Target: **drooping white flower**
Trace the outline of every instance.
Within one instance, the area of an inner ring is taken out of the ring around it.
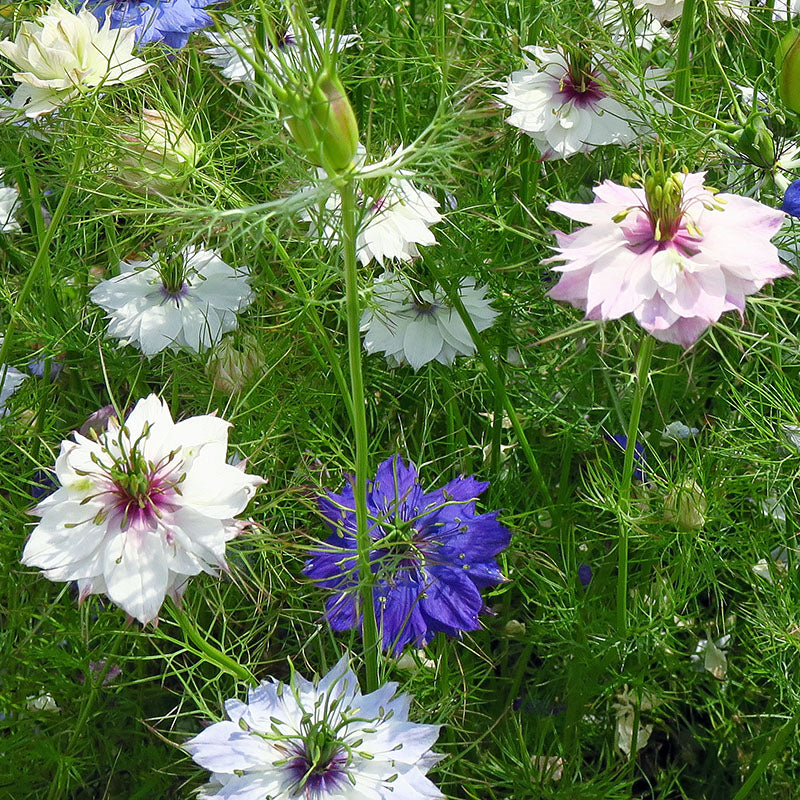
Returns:
[[[633,692],[629,692],[627,684],[617,696],[617,701],[611,704],[616,711],[616,728],[615,741],[616,745],[626,756],[630,756],[633,748],[634,730],[634,725],[638,715],[638,723],[635,748],[637,752],[646,746],[654,728],[653,724],[645,724],[642,720],[642,712],[650,711],[659,703],[648,691],[643,691],[640,696]],[[637,704],[639,713],[637,715]]]
[[[109,418],[107,430],[92,440],[74,432],[74,441],[63,441],[54,471],[61,487],[36,506],[32,513],[41,518],[24,547],[22,564],[43,569],[46,578],[56,581],[77,581],[81,600],[91,594],[105,593],[117,605],[144,624],[156,618],[167,593],[179,599],[190,576],[226,567],[224,545],[240,531],[242,524],[234,518],[244,510],[262,479],[225,463],[229,423],[213,415],[197,416],[175,423],[166,404],[153,394],[138,402],[121,427],[115,417]]]
[[[458,313],[449,303],[442,288],[436,285],[433,291],[414,289],[406,279],[391,272],[385,272],[375,280],[372,293],[372,305],[362,314],[361,329],[364,334],[364,344],[368,353],[384,353],[390,366],[409,364],[416,370],[433,359],[445,365],[452,365],[456,355],[473,355],[475,346],[467,329]],[[486,299],[487,287],[477,287],[474,278],[465,278],[460,282],[459,295],[477,330],[482,331],[491,326],[498,315]]]
[[[409,722],[408,715],[411,696],[397,693],[397,683],[388,683],[372,693],[362,696],[356,675],[349,669],[347,657],[343,657],[325,677],[311,682],[293,672],[289,685],[273,680],[249,690],[247,704],[233,698],[224,704],[228,719],[214,724],[183,745],[196,762],[213,773],[201,796],[206,800],[301,800],[429,800],[444,797],[425,774],[444,756],[431,752],[441,726]]]
[[[409,178],[414,174],[407,170],[400,170],[387,183],[382,193],[374,197],[361,197],[362,216],[356,241],[357,255],[362,265],[366,266],[374,259],[383,266],[385,260],[409,261],[419,255],[418,245],[433,245],[438,242],[429,227],[443,219],[438,210],[440,204],[432,195],[417,188]],[[326,245],[332,249],[338,246],[341,223],[341,196],[333,191],[326,200],[322,212],[311,213],[306,209],[301,218],[311,222],[311,232],[316,231]]]
[[[226,32],[206,31],[205,34],[214,46],[203,51],[207,55],[211,56],[212,63],[221,69],[222,76],[233,82],[241,82],[251,86],[255,81],[255,65],[259,57],[253,44],[254,26],[246,24],[230,14],[223,14],[222,18],[227,28]],[[275,44],[268,42],[264,43],[264,68],[271,72],[280,73],[287,67],[302,68],[303,56],[314,66],[318,61],[317,52],[303,41],[303,32],[297,32],[292,24],[278,32],[279,40]],[[326,51],[331,50],[335,41],[336,51],[341,51],[356,44],[360,38],[357,34],[345,34],[335,37],[335,32],[320,25],[317,17],[310,20],[314,35]]]
[[[583,53],[569,57],[560,51],[536,46],[523,47],[526,68],[512,73],[508,79],[505,94],[498,96],[498,100],[514,109],[506,122],[520,129],[533,139],[545,160],[567,158],[579,152],[589,152],[597,146],[613,144],[627,145],[651,131],[646,122],[612,95],[607,71],[592,65]],[[657,88],[662,82],[662,70],[649,70],[643,79],[646,87]],[[647,99],[649,103],[663,112],[667,105]]]
[[[15,40],[0,40],[0,52],[19,69],[12,75],[20,84],[11,100],[12,107],[23,111],[27,117],[34,118],[50,112],[88,89],[125,82],[143,74],[150,65],[132,55],[136,28],[100,28],[97,19],[84,7],[74,14],[55,0],[46,12],[32,21],[22,22]]]
[[[20,224],[15,217],[15,215],[19,207],[19,193],[16,188],[5,186],[2,182],[4,172],[0,169],[0,233],[9,233],[21,230]]]
[[[198,353],[219,342],[223,334],[236,328],[238,314],[252,302],[253,296],[249,284],[249,267],[234,268],[223,262],[217,252],[190,245],[170,259],[155,254],[146,261],[125,261],[120,264],[121,274],[100,283],[90,292],[90,298],[108,312],[110,336],[122,339],[124,343],[135,343],[148,357],[169,347],[173,349],[186,348]]]

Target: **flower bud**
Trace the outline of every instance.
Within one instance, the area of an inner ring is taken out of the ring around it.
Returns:
[[[677,525],[679,529],[684,531],[699,530],[704,526],[707,507],[707,501],[701,488],[693,479],[686,479],[665,497],[664,508],[665,513],[664,517],[667,522]]]
[[[153,191],[163,194],[182,189],[197,161],[197,149],[195,143],[183,124],[171,114],[151,109],[143,109],[141,118],[131,130],[120,137],[124,143],[120,158],[121,170],[119,177],[129,188],[143,192]]]
[[[782,101],[787,108],[796,113],[800,113],[800,31],[792,30],[783,37],[776,51],[776,66],[779,71],[779,93]]]
[[[774,143],[772,135],[760,114],[755,114],[748,120],[743,128],[736,132],[734,136],[735,145],[739,151],[753,162],[757,166],[770,168],[774,165],[776,158]]]
[[[254,376],[263,366],[263,358],[260,353],[257,341],[251,336],[243,335],[238,346],[234,343],[233,337],[226,337],[213,350],[207,363],[206,372],[218,391],[229,394],[242,390]]]
[[[297,144],[311,162],[323,168],[331,175],[341,174],[351,167],[358,145],[358,125],[353,111],[340,80],[336,75],[323,74],[315,83],[307,97],[292,96],[288,92],[282,94],[286,109],[285,125]]]

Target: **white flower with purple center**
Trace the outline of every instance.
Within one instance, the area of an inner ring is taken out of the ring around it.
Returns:
[[[507,123],[520,129],[532,138],[544,159],[563,159],[580,152],[589,152],[597,146],[613,144],[627,145],[651,131],[649,126],[631,109],[624,105],[612,95],[607,73],[592,65],[584,52],[567,56],[560,51],[534,46],[522,48],[533,57],[524,56],[526,68],[512,73],[508,79],[506,90],[498,99],[513,109]],[[657,87],[661,82],[661,72],[651,70],[643,79],[646,86]],[[646,99],[654,109],[656,104]]]
[[[214,46],[202,51],[211,57],[211,62],[221,70],[221,74],[228,80],[253,85],[256,77],[255,65],[260,57],[253,46],[254,28],[240,21],[232,15],[226,14],[221,16],[228,29],[224,32],[206,31],[205,35]],[[303,68],[303,56],[316,65],[318,59],[316,51],[304,43],[302,34],[291,25],[275,31],[277,42],[265,42],[263,67],[279,75],[286,67]],[[360,38],[357,34],[344,34],[336,37],[335,31],[320,26],[318,17],[310,20],[313,34],[327,53],[332,50],[341,51],[356,44]]]
[[[364,311],[361,320],[361,329],[364,334],[364,345],[368,353],[384,353],[389,365],[395,367],[408,364],[415,370],[433,360],[448,366],[452,365],[457,355],[472,355],[475,351],[475,345],[459,314],[450,304],[441,288],[437,285],[433,292],[426,289],[417,289],[403,277],[386,271],[374,281],[372,296],[372,305]],[[478,331],[482,331],[492,326],[497,314],[486,299],[487,287],[477,287],[474,278],[465,278],[459,283],[459,297]]]
[[[444,756],[431,752],[441,726],[415,723],[407,720],[411,696],[397,693],[397,683],[388,683],[371,693],[362,696],[357,678],[344,656],[323,678],[310,682],[293,671],[289,684],[271,680],[249,690],[247,704],[233,698],[224,704],[228,719],[211,725],[183,746],[197,763],[212,772],[211,780],[200,792],[204,800],[368,800],[428,800],[444,797],[425,774]]]
[[[190,576],[226,568],[225,544],[239,533],[243,524],[234,518],[244,510],[262,479],[225,463],[229,423],[213,415],[197,416],[175,423],[166,404],[153,394],[139,401],[122,426],[111,416],[106,431],[89,439],[76,432],[73,441],[63,441],[54,471],[61,487],[38,504],[31,513],[41,518],[25,545],[21,563],[44,570],[44,576],[53,581],[77,581],[81,600],[92,594],[103,593],[143,625],[156,618],[167,594],[178,600]]]
[[[90,292],[90,299],[109,313],[108,334],[127,343],[136,343],[145,355],[151,356],[167,348],[175,350],[183,348],[198,352],[208,349],[220,341],[224,333],[236,329],[237,315],[254,300],[249,284],[250,272],[247,266],[235,268],[223,262],[216,251],[191,246],[170,257],[157,254],[145,261],[125,261],[120,264],[121,274],[100,283]]]
[[[424,492],[420,487],[415,466],[397,455],[382,462],[367,489],[368,532],[373,542],[370,557],[374,575],[374,606],[384,650],[398,655],[408,643],[416,648],[429,642],[438,631],[453,636],[480,628],[479,615],[485,608],[480,591],[505,580],[494,558],[509,545],[511,533],[497,521],[498,512],[476,514],[476,499],[490,484],[459,476],[440,489]],[[360,627],[355,503],[352,480],[348,480],[341,493],[328,492],[318,498],[319,508],[332,533],[327,542],[313,551],[303,571],[306,575],[333,592],[326,604],[326,614],[333,630],[342,631]]]

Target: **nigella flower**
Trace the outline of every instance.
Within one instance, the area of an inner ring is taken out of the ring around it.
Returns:
[[[274,679],[248,691],[247,704],[233,698],[224,704],[228,719],[211,725],[183,745],[197,763],[212,772],[211,781],[200,791],[204,800],[328,800],[425,800],[444,797],[425,774],[444,756],[430,751],[439,734],[440,726],[415,723],[407,720],[411,696],[397,693],[397,683],[388,683],[371,693],[362,696],[357,678],[344,657],[323,677],[310,682],[293,671],[288,685]]]
[[[106,28],[100,29],[96,18],[83,7],[76,15],[64,8],[58,1],[54,0],[46,11],[34,20],[22,22],[15,39],[0,41],[0,52],[18,68],[12,76],[20,85],[11,99],[11,108],[24,111],[27,117],[35,118],[50,112],[88,89],[125,82],[143,74],[149,65],[132,55],[134,32],[132,28],[123,28],[112,32]]]
[[[5,405],[10,396],[16,391],[27,376],[14,368],[0,363],[0,417],[6,416],[8,412]],[[2,339],[0,336],[0,345],[2,345]]]
[[[15,216],[19,208],[19,193],[16,188],[5,186],[2,182],[4,172],[0,169],[0,233],[4,234],[19,231],[21,227]]]
[[[792,274],[791,270],[780,262],[777,248],[770,241],[783,224],[784,214],[747,197],[716,192],[703,184],[704,173],[672,173],[657,170],[644,181],[644,188],[633,188],[606,181],[594,189],[595,197],[593,204],[554,202],[548,208],[587,225],[570,234],[555,230],[558,254],[548,260],[565,262],[553,270],[562,273],[559,282],[547,294],[585,311],[587,319],[610,320],[632,313],[639,324],[657,339],[689,347],[724,313],[735,309],[743,316],[746,298],[777,278]]]
[[[174,424],[168,406],[154,395],[139,401],[122,426],[111,416],[106,431],[89,439],[76,432],[73,441],[63,441],[54,471],[61,487],[37,505],[31,513],[41,518],[25,545],[22,564],[43,569],[46,578],[56,581],[77,581],[81,600],[92,594],[103,593],[143,625],[156,618],[167,593],[178,600],[190,576],[226,568],[225,543],[236,536],[243,525],[234,518],[243,511],[262,479],[225,463],[229,423],[213,415],[196,416]]]
[[[223,262],[216,251],[190,246],[170,258],[156,254],[146,261],[120,262],[120,275],[100,283],[90,292],[90,298],[108,312],[110,336],[122,339],[124,343],[136,343],[145,355],[150,356],[169,347],[173,349],[186,348],[198,353],[219,342],[223,334],[236,328],[238,314],[252,302],[248,266],[234,268]]]
[[[611,93],[607,73],[590,63],[588,56],[581,51],[568,55],[560,51],[534,46],[522,48],[533,57],[524,56],[526,68],[512,73],[508,80],[506,93],[499,96],[499,100],[514,109],[507,122],[523,131],[532,138],[544,159],[568,158],[578,152],[589,152],[598,146],[612,144],[628,145],[650,130],[633,111],[622,104]],[[645,84],[655,88],[660,82],[660,72],[652,71],[644,79]]]
[[[682,15],[684,0],[633,0],[634,8],[647,8],[659,22],[671,22]],[[712,0],[711,4],[721,15],[736,19],[741,22],[747,22],[749,15],[749,0]],[[777,9],[782,0],[778,0],[776,4]]]
[[[192,32],[205,28],[213,24],[212,18],[203,9],[222,0],[89,0],[85,4],[98,20],[112,30],[123,27],[136,29],[136,41],[139,45],[161,42],[172,48],[180,49],[186,45]],[[82,5],[85,0],[79,0],[78,5]]]
[[[648,11],[630,10],[622,0],[593,0],[593,5],[597,13],[597,23],[607,31],[613,43],[620,47],[626,47],[631,35],[636,46],[650,51],[657,40],[668,37],[668,30]]]
[[[361,329],[364,334],[364,344],[368,353],[382,352],[391,366],[409,364],[416,370],[433,359],[445,365],[452,365],[457,354],[472,355],[475,351],[475,345],[459,314],[450,304],[442,288],[436,284],[434,291],[414,289],[410,283],[401,276],[386,271],[375,280],[372,295],[373,305],[364,311],[361,320]],[[482,331],[491,326],[497,316],[486,298],[487,287],[477,287],[473,277],[461,280],[459,295],[477,330]]]
[[[374,259],[383,266],[384,259],[408,261],[419,255],[418,245],[432,245],[438,242],[429,227],[443,219],[438,210],[440,204],[432,195],[417,188],[410,179],[415,173],[401,169],[394,174],[379,194],[360,198],[362,212],[356,244],[358,258],[364,267]],[[308,211],[304,212],[302,218],[312,222],[311,229],[318,232],[325,244],[332,249],[338,247],[341,222],[340,216],[341,196],[334,191],[327,198],[323,209],[313,215]],[[359,144],[359,159],[363,160],[366,151]],[[320,176],[324,176],[324,171],[320,171]]]
[[[240,82],[251,85],[255,82],[255,66],[257,55],[253,43],[254,27],[244,24],[231,15],[225,13],[222,17],[228,29],[223,32],[208,32],[204,33],[214,46],[203,51],[210,56],[213,64],[221,69],[223,77],[233,82]],[[315,65],[319,59],[315,50],[304,43],[302,31],[297,31],[291,23],[286,28],[276,30],[277,42],[264,42],[265,68],[279,74],[286,67],[302,68],[301,53]],[[335,37],[335,31],[321,26],[317,17],[309,20],[314,35],[326,52],[332,50],[335,39],[337,52],[355,45],[360,39],[359,35],[345,34]],[[275,51],[281,51],[279,56]]]
[[[647,467],[646,452],[644,446],[641,442],[637,441],[634,443],[633,470],[632,475],[635,480],[646,481],[647,477],[646,472]],[[628,437],[623,434],[604,434],[604,437],[607,441],[615,443],[623,452],[627,449]]]
[[[405,465],[399,455],[382,462],[367,489],[369,534],[373,542],[370,558],[374,581],[374,604],[384,650],[398,654],[408,643],[418,648],[440,631],[452,636],[479,628],[478,615],[485,609],[479,590],[504,581],[494,557],[508,546],[511,533],[497,521],[497,512],[476,514],[475,500],[489,485],[469,477],[458,477],[439,489],[423,493],[413,464]],[[327,619],[337,632],[361,626],[361,615],[358,609],[358,582],[355,500],[351,479],[340,493],[328,492],[317,500],[324,519],[333,532],[325,544],[314,550],[303,573],[334,591],[326,605]]]

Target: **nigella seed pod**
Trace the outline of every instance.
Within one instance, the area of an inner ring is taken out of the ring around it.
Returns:
[[[782,39],[776,51],[776,65],[779,71],[779,93],[782,101],[787,108],[796,113],[800,113],[800,31],[794,30],[786,34]]]
[[[774,165],[776,157],[773,137],[760,114],[755,114],[745,124],[735,135],[735,141],[737,149],[757,166],[766,168],[770,168]]]

